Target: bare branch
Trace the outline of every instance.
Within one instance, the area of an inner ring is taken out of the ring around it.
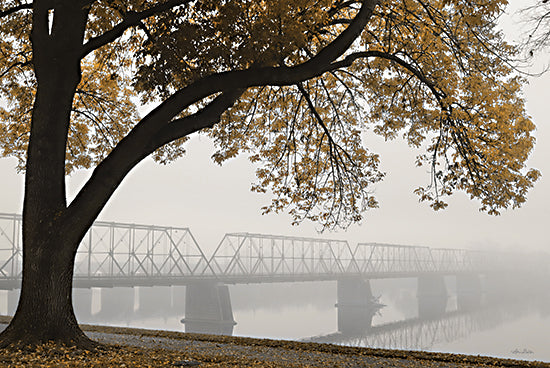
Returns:
[[[11,65],[5,70],[1,73],[0,74],[0,79],[6,75],[13,69],[19,67],[23,67],[27,66],[31,64],[31,61],[27,61],[23,62],[17,62]]]

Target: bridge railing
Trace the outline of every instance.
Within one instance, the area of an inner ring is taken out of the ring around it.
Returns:
[[[353,253],[354,258],[360,273],[365,275],[377,273],[391,274],[416,273],[441,273],[448,274],[468,272],[484,273],[489,272],[500,272],[514,270],[528,273],[530,267],[533,267],[535,259],[530,255],[508,252],[493,252],[461,249],[439,248],[430,248],[423,246],[413,246],[371,243],[359,243]],[[539,266],[539,270],[544,269]]]
[[[153,277],[169,277],[192,276],[205,274],[208,269],[208,263],[206,258],[189,229],[183,228],[130,224],[97,221],[92,225],[79,246],[75,260],[74,275],[75,279],[81,278],[96,279],[118,277],[122,278]],[[0,214],[0,279],[20,279],[22,274],[22,244],[21,225],[22,221],[20,215]]]
[[[313,277],[323,275],[329,277],[333,275],[341,275],[356,271],[350,246],[346,241],[256,234],[244,233],[234,233],[225,235],[212,256],[209,262],[212,269],[216,275],[226,277],[271,277],[275,276],[282,277],[302,276],[308,275]]]
[[[417,273],[434,272],[439,271],[431,253],[430,248],[422,246],[413,246],[397,245],[374,243],[359,243],[356,247],[353,253],[358,269],[361,274],[383,273],[388,274]]]
[[[158,277],[167,276],[172,277],[202,275],[208,266],[207,260],[192,234],[188,228],[181,228],[115,223],[109,222],[95,222],[80,244],[75,263],[75,277],[99,278],[104,277]]]
[[[474,271],[477,265],[476,261],[478,258],[472,256],[472,251],[461,249],[437,248],[432,248],[431,253],[432,259],[434,263],[433,268],[439,272],[465,272]]]

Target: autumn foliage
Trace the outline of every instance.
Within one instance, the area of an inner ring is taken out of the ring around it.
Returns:
[[[443,197],[459,189],[481,200],[481,209],[497,214],[500,209],[520,206],[539,173],[523,168],[534,141],[530,133],[535,127],[526,114],[520,89],[525,81],[514,74],[509,62],[516,54],[516,49],[506,43],[493,25],[507,1],[491,1],[480,4],[463,1],[382,1],[353,45],[322,74],[287,86],[249,86],[213,129],[206,131],[219,146],[213,158],[219,163],[242,152],[249,153],[251,161],[258,163],[256,191],[272,190],[276,197],[264,211],[289,209],[297,221],[305,217],[329,226],[360,220],[362,211],[378,203],[369,193],[370,186],[384,177],[378,170],[379,157],[362,145],[363,132],[369,128],[389,140],[401,135],[412,146],[426,145],[427,153],[418,157],[418,165],[430,165],[432,173],[431,186],[416,189],[421,199],[431,201],[435,210],[444,206]],[[82,79],[75,94],[68,137],[65,171],[96,166],[139,121],[138,107],[143,103],[157,104],[202,78],[224,72],[262,67],[292,67],[305,63],[338,36],[358,12],[361,1],[134,1],[90,1],[82,64]],[[3,99],[1,140],[2,154],[18,157],[24,169],[36,83],[33,70],[31,42],[32,10],[24,9],[1,17],[1,94]],[[152,155],[163,164],[183,155],[185,137],[174,137]],[[181,107],[180,118],[208,105],[215,94]],[[175,4],[135,23],[132,19],[163,3]],[[117,30],[111,41],[93,49],[94,42]],[[4,1],[3,11],[21,5],[22,1]]]
[[[220,164],[239,154],[246,154],[257,168],[257,181],[251,189],[258,192],[272,191],[274,199],[264,207],[263,212],[288,210],[296,223],[309,218],[325,227],[344,226],[361,220],[366,209],[378,206],[371,187],[385,176],[379,169],[380,157],[365,146],[365,132],[371,131],[388,139],[402,137],[410,146],[426,148],[416,161],[431,171],[430,184],[415,190],[421,200],[430,202],[434,210],[446,207],[445,198],[458,190],[479,201],[481,210],[497,215],[502,209],[520,207],[540,173],[524,166],[534,145],[534,125],[527,114],[521,89],[525,81],[512,67],[519,50],[505,41],[495,23],[508,1],[433,0],[269,0],[70,0],[3,0],[0,6],[0,149],[3,156],[16,156],[27,177],[24,214],[28,247],[75,250],[81,238],[127,173],[140,161],[150,155],[163,164],[183,156],[187,138],[196,132],[210,136],[218,147],[212,158]],[[82,168],[94,168],[94,173],[73,202],[67,205],[63,175]],[[49,245],[34,237],[44,219],[51,221],[43,231],[56,235]],[[139,113],[145,104],[151,112]]]

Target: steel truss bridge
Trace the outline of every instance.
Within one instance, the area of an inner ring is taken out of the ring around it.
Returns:
[[[488,253],[456,249],[433,249],[421,246],[408,246],[368,243],[361,243],[352,248],[346,241],[242,233],[226,234],[213,254],[209,258],[205,255],[188,228],[181,228],[96,221],[80,243],[76,258],[73,287],[156,286],[183,285],[199,281],[218,281],[226,284],[333,280],[360,277],[366,279],[409,277],[434,274],[482,273],[511,270],[520,271],[522,264],[516,255],[501,253]],[[22,243],[21,236],[22,220],[20,214],[0,214],[0,289],[11,289],[20,287],[22,271]]]
[[[525,308],[516,309],[500,305],[488,305],[473,311],[456,311],[448,312],[438,318],[428,319],[415,318],[394,322],[373,326],[361,334],[353,335],[347,335],[339,332],[331,334],[303,339],[302,341],[364,347],[409,350],[429,350],[436,345],[451,342],[468,337],[474,332],[483,331],[492,329],[506,321],[513,320],[524,313]]]

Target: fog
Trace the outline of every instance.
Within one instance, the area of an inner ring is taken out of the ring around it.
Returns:
[[[542,171],[542,177],[529,193],[527,202],[520,209],[504,211],[501,216],[494,217],[478,211],[479,204],[456,192],[445,211],[433,212],[426,203],[419,203],[412,190],[430,181],[429,173],[413,164],[418,152],[400,141],[385,142],[379,137],[367,136],[366,145],[381,156],[381,169],[387,173],[385,180],[374,188],[381,207],[367,212],[364,221],[345,230],[326,231],[320,235],[317,225],[306,222],[292,227],[290,216],[283,214],[261,215],[261,207],[269,202],[270,196],[250,192],[250,186],[255,180],[254,169],[245,156],[233,159],[220,167],[212,162],[213,145],[205,136],[196,135],[188,143],[186,156],[167,166],[158,165],[148,159],[138,165],[127,177],[99,216],[99,220],[165,226],[188,227],[205,253],[210,255],[226,233],[245,232],[348,240],[352,246],[361,242],[369,242],[449,248],[550,253],[550,240],[547,229],[550,218],[550,132],[548,120],[549,73],[537,78],[531,77],[525,91],[528,112],[537,126],[537,145],[527,164]],[[432,345],[419,348],[441,351],[479,353],[518,358],[533,358],[521,349],[533,351],[536,359],[550,360],[545,344],[550,332],[548,279],[528,280],[529,295],[519,293],[527,284],[509,284],[507,279],[501,282],[509,287],[497,302],[486,301],[469,311],[458,311],[456,280],[449,276],[445,280],[448,291],[444,313],[425,322],[419,321],[416,278],[371,281],[373,297],[384,306],[372,313],[372,326],[379,326],[377,340],[393,331],[410,331],[423,328],[456,329],[460,324],[472,327],[452,341],[438,340]],[[336,302],[337,287],[335,281],[320,283],[257,285],[231,285],[229,289],[235,322],[234,334],[278,338],[307,339],[337,333]],[[180,320],[184,315],[184,288],[155,293],[149,288],[125,290],[131,300],[127,310],[106,312],[101,306],[109,294],[98,289],[91,290],[82,303],[91,309],[81,313],[81,321],[183,330]],[[16,173],[16,159],[3,157],[0,161],[0,213],[22,213],[23,175]],[[90,170],[80,170],[67,178],[68,194],[71,199],[91,174]],[[138,299],[148,294],[151,300],[170,300],[170,308],[154,307],[146,314]],[[6,312],[9,308],[5,290],[0,309]],[[506,31],[513,33],[512,26],[505,22]],[[547,53],[540,57],[543,63],[549,60]],[[396,322],[409,321],[400,325],[387,325]]]
[[[166,166],[161,166],[147,159],[136,167],[124,181],[100,215],[100,219],[109,221],[189,227],[201,246],[212,250],[227,232],[251,232],[346,239],[351,243],[362,242],[376,242],[421,245],[437,247],[532,250],[548,250],[550,245],[546,230],[550,212],[550,181],[546,174],[550,169],[550,129],[547,120],[546,105],[550,75],[532,79],[526,89],[527,109],[537,126],[537,145],[527,165],[542,171],[542,177],[528,195],[528,199],[521,209],[503,211],[501,216],[494,217],[478,211],[478,202],[469,200],[463,193],[455,193],[447,210],[433,212],[426,203],[419,203],[412,190],[429,182],[429,174],[422,168],[414,167],[415,151],[399,141],[385,142],[376,137],[366,143],[381,156],[381,167],[387,174],[385,180],[375,188],[375,192],[381,208],[368,211],[362,224],[352,226],[346,230],[330,231],[320,235],[315,224],[305,222],[298,226],[292,226],[290,217],[284,214],[261,215],[260,207],[270,202],[268,196],[250,192],[251,183],[255,181],[254,170],[245,157],[233,159],[220,168],[209,159],[213,149],[211,142],[203,136],[196,136],[188,143],[186,157]],[[1,158],[0,163],[1,178],[0,193],[1,213],[20,213],[22,208],[23,176],[15,171],[15,158]],[[90,174],[90,171],[80,171],[67,178],[69,196],[73,196]]]
[[[461,305],[456,276],[446,276],[444,280],[447,293],[441,298],[434,294],[428,297],[430,307],[442,303],[443,309],[432,308],[426,312],[421,311],[422,298],[418,293],[418,278],[380,279],[369,280],[376,306],[370,307],[345,309],[337,295],[340,286],[334,281],[229,285],[232,310],[230,324],[226,321],[210,322],[191,328],[180,320],[190,321],[185,287],[157,287],[76,289],[73,295],[78,321],[87,323],[193,332],[214,333],[265,338],[285,339],[381,348],[461,353],[550,362],[550,352],[547,347],[550,324],[550,296],[546,285],[538,289],[531,286],[526,292],[524,280],[513,282],[509,279],[500,281],[507,283],[506,293],[494,294],[484,275],[484,294],[478,303]],[[352,328],[344,326],[346,317],[352,317]],[[1,312],[5,314],[5,306],[0,305]],[[202,309],[210,309],[206,304]]]

